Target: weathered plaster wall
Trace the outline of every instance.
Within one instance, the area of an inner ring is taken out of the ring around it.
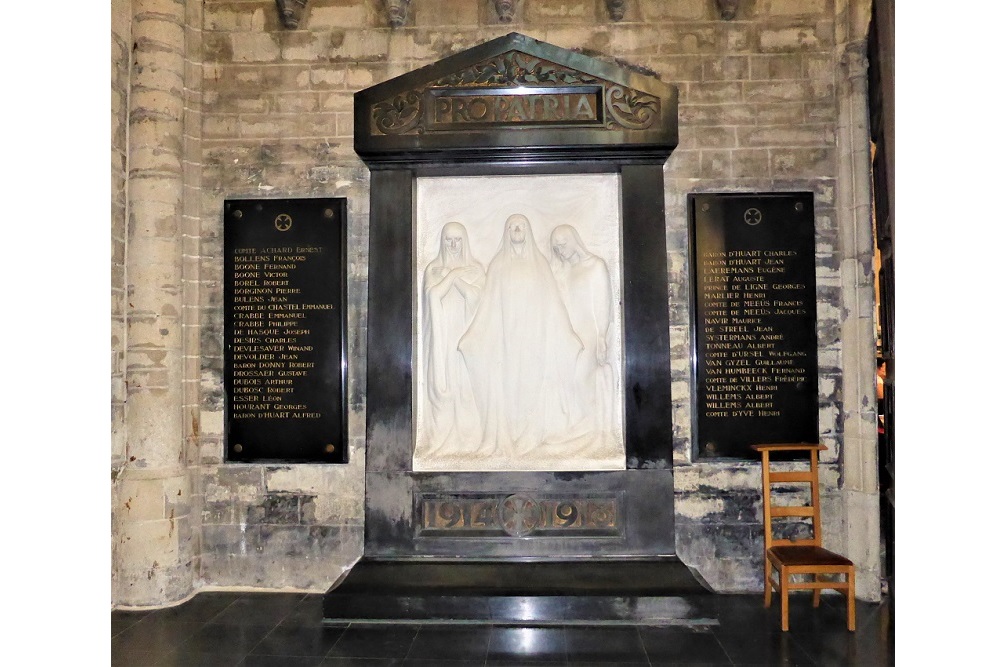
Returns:
[[[866,135],[857,112],[863,101],[863,66],[853,46],[864,37],[866,3],[860,0],[744,0],[734,21],[720,21],[714,0],[630,0],[623,22],[610,21],[604,0],[521,0],[512,23],[501,23],[489,1],[413,0],[404,26],[389,29],[381,0],[311,0],[296,31],[281,27],[273,0],[205,0],[203,19],[188,25],[188,81],[197,82],[187,98],[189,120],[200,127],[200,138],[189,131],[185,151],[184,304],[198,315],[184,320],[186,332],[198,332],[185,351],[185,392],[178,405],[201,406],[196,419],[184,419],[195,518],[195,586],[237,586],[323,590],[361,554],[363,526],[364,417],[369,173],[352,150],[353,92],[513,30],[555,44],[651,69],[680,90],[680,145],[664,169],[671,299],[677,537],[678,553],[719,591],[762,590],[762,547],[759,464],[748,462],[715,463],[695,460],[692,451],[686,196],[691,191],[809,190],[816,194],[822,441],[830,447],[823,459],[823,507],[828,545],[850,551],[860,565],[858,592],[864,600],[877,597],[877,498],[868,478],[874,473],[873,368],[869,358],[870,240],[859,235],[869,198],[861,178],[860,147]],[[348,332],[351,463],[345,466],[223,464],[222,319],[222,209],[224,198],[348,196]],[[194,39],[204,64],[200,69],[190,53]]]

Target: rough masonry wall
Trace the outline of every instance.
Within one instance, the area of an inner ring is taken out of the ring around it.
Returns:
[[[112,447],[112,469],[122,464],[125,454],[124,409],[125,399],[124,383],[125,261],[128,99],[131,32],[131,8],[129,0],[112,0],[111,56],[111,238],[112,249],[111,282],[111,364],[112,398],[111,421]]]
[[[839,71],[838,12],[855,0],[744,0],[734,21],[720,21],[715,0],[630,0],[623,21],[610,20],[604,0],[521,0],[511,23],[500,23],[493,1],[413,0],[404,26],[389,29],[382,0],[311,0],[296,30],[282,28],[273,0],[205,0],[203,34],[200,309],[201,401],[199,455],[202,514],[200,585],[324,589],[361,555],[363,524],[364,418],[369,174],[352,149],[353,92],[514,30],[553,44],[647,68],[680,89],[680,144],[664,169],[671,300],[677,536],[678,554],[719,591],[761,591],[763,574],[759,463],[717,463],[693,460],[691,437],[691,393],[686,194],[695,191],[808,190],[816,194],[817,260],[822,441],[831,447],[824,457],[824,525],[829,546],[843,546],[842,451],[844,427],[842,329],[850,314],[844,313],[838,197],[839,157],[837,150]],[[222,317],[222,206],[225,198],[348,196],[348,332],[351,463],[344,466],[223,464]],[[877,585],[877,562],[860,564],[859,596],[870,600]]]
[[[111,161],[111,343],[111,472],[113,481],[124,464],[126,457],[125,408],[125,282],[127,152],[128,99],[131,32],[131,6],[129,0],[112,0],[111,9]],[[112,526],[118,526],[117,501],[112,501]],[[117,540],[112,538],[112,549],[116,553]],[[113,568],[112,577],[117,577],[117,570]],[[116,487],[112,485],[113,495]]]

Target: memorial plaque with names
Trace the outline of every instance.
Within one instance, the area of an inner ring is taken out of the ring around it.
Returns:
[[[226,200],[224,210],[224,303],[225,323],[224,384],[226,395],[226,460],[233,462],[263,461],[347,463],[346,360],[345,333],[346,301],[346,198]]]
[[[692,248],[697,430],[698,456],[757,459],[752,444],[818,441],[818,374],[816,317],[815,229],[812,193],[780,193],[772,194],[689,194]]]

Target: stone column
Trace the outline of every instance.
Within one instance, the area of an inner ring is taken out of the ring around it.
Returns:
[[[190,486],[186,465],[183,422],[182,249],[183,188],[182,153],[185,77],[185,0],[132,0],[132,62],[129,107],[128,218],[126,248],[126,461],[113,494],[115,508],[113,602],[122,607],[158,606],[182,600],[193,592]]]
[[[842,310],[843,428],[842,478],[845,555],[853,560],[857,568],[856,593],[861,600],[874,601],[880,598],[880,550],[875,377],[874,277],[872,268],[874,253],[872,222],[870,172],[870,136],[868,123],[866,37],[870,6],[850,0],[837,0],[838,82],[838,181],[837,216],[840,229],[840,273],[844,298]]]

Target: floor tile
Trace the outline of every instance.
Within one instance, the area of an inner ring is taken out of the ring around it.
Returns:
[[[243,661],[239,663],[238,667],[319,667],[323,662],[322,656],[313,656],[309,657],[297,656],[273,655],[249,655]]]
[[[111,635],[114,637],[141,620],[147,616],[149,612],[139,612],[113,611],[111,615]]]
[[[674,662],[686,664],[702,663],[707,664],[729,664],[729,657],[711,629],[707,628],[700,630],[672,627],[645,627],[638,630],[650,663],[665,663]]]
[[[791,633],[757,627],[749,627],[741,631],[716,632],[716,636],[731,661],[740,667],[753,665],[812,666],[816,664],[809,654],[795,641]]]
[[[487,626],[470,627],[458,626],[428,626],[420,628],[407,656],[407,660],[468,661],[477,661],[481,666],[484,662],[488,651],[491,628]]]
[[[780,631],[780,609],[777,603],[764,610],[761,595],[717,595],[718,625],[700,627],[664,626],[521,627],[517,625],[325,624],[322,615],[322,594],[201,593],[180,606],[154,611],[112,611],[112,666],[117,667],[266,667],[273,664],[285,667],[472,667],[565,665],[617,667],[675,665],[710,667],[771,665],[891,667],[894,663],[894,624],[891,604],[857,603],[857,632],[847,632],[844,601],[840,596],[824,596],[818,609],[812,607],[809,595],[792,596],[789,633]]]
[[[174,651],[184,644],[201,629],[202,624],[194,623],[189,623],[173,620],[169,622],[153,620],[147,617],[111,638],[112,655],[117,651],[135,651],[152,652],[161,654]]]
[[[590,627],[569,627],[564,630],[566,639],[567,657],[571,664],[578,662],[604,662],[618,660],[625,662],[636,662],[647,663],[647,659],[637,627],[631,626],[624,627],[594,626]]]
[[[892,637],[881,634],[877,627],[869,626],[851,633],[845,629],[833,630],[820,633],[792,633],[795,641],[819,665],[843,666],[894,665]]]
[[[236,655],[242,657],[248,654],[262,639],[266,634],[272,630],[272,626],[245,625],[205,624],[180,648],[185,652],[194,654],[205,653]]]
[[[243,653],[232,654],[228,653],[190,653],[179,650],[162,658],[156,663],[156,667],[237,667],[242,664]]]
[[[150,617],[160,620],[182,620],[188,622],[205,622],[209,621],[238,599],[242,598],[246,594],[238,593],[219,593],[210,592],[199,594],[182,604],[149,612]]]
[[[290,656],[317,656],[321,658],[327,655],[341,637],[346,629],[304,625],[300,627],[279,625],[262,638],[258,644],[251,650],[251,655],[267,655]]]
[[[318,626],[323,625],[323,595],[319,594],[308,594],[294,606],[284,618],[281,622],[282,625],[293,625],[297,626],[302,625]]]
[[[403,661],[402,666],[405,667],[484,667],[484,660],[458,660],[436,659],[408,659]]]
[[[161,653],[154,651],[150,651],[138,650],[130,648],[113,649],[111,663],[112,667],[155,667],[158,661],[161,657]]]
[[[327,654],[327,658],[365,658],[402,660],[407,656],[419,629],[415,626],[379,625],[356,626],[352,625],[345,629],[337,641]]]
[[[304,596],[300,594],[248,594],[234,601],[209,621],[214,624],[241,625],[269,625],[273,627],[283,621],[298,605]]]
[[[490,636],[487,657],[487,665],[502,665],[548,663],[564,664],[566,660],[566,638],[563,628],[494,627]]]

